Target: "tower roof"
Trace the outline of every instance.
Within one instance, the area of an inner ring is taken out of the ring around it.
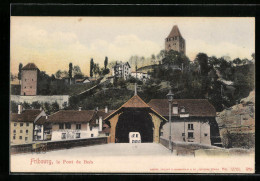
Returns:
[[[23,67],[22,70],[31,70],[38,69],[38,67],[33,63],[29,63]]]
[[[167,38],[171,38],[177,36],[181,36],[182,38],[182,36],[177,25],[174,25],[170,33]]]

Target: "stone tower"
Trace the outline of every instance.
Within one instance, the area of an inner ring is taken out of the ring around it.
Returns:
[[[37,95],[37,88],[38,74],[39,70],[35,64],[33,63],[28,63],[27,65],[22,68],[21,75],[21,95],[29,96],[36,95]]]
[[[186,52],[186,47],[185,40],[182,36],[177,25],[174,25],[170,33],[166,39],[165,40],[165,49],[166,51],[173,50],[177,51],[184,54],[185,56]]]

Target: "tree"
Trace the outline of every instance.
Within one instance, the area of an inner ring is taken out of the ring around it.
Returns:
[[[72,73],[73,66],[72,63],[69,63],[69,72],[70,84],[71,86]]]
[[[100,76],[100,70],[98,62],[97,64],[94,64],[93,71],[95,75],[96,78],[96,74],[99,74]]]
[[[77,65],[73,67],[73,74],[74,78],[83,78],[84,76],[82,72],[81,71],[80,67]]]
[[[94,63],[93,58],[91,58],[90,65],[90,77],[93,77],[93,75]]]
[[[58,111],[59,111],[59,104],[56,102],[55,102],[51,104],[50,109],[50,113],[54,113]]]
[[[108,61],[108,57],[105,57],[104,65],[105,71],[107,69]]]
[[[40,109],[41,105],[38,101],[34,101],[33,103],[32,101],[31,107],[34,109]]]
[[[19,83],[20,85],[21,76],[21,72],[23,65],[21,62],[19,65],[19,70],[18,75]]]
[[[233,63],[237,65],[240,65],[242,62],[243,61],[239,58],[237,58],[233,60]]]
[[[203,53],[198,53],[195,59],[195,63],[196,62],[200,65],[201,75],[203,76],[207,76],[209,71],[208,62],[208,58],[207,54]]]
[[[59,70],[55,73],[55,77],[59,79],[60,77],[61,79],[62,72],[63,71]]]

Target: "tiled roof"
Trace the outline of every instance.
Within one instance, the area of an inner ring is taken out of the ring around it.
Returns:
[[[175,99],[174,102],[177,102],[178,106],[179,107],[180,107],[184,106],[186,110],[189,114],[189,116],[198,117],[215,117],[216,115],[216,111],[213,105],[208,102],[208,100],[204,99]],[[147,104],[149,105],[156,111],[160,114],[164,116],[168,116],[169,114],[169,103],[167,99],[153,99]]]
[[[41,116],[36,122],[36,124],[43,125],[41,124],[49,123],[49,119],[47,118],[46,120],[46,116]]]
[[[61,110],[49,116],[49,121],[52,123],[76,122],[87,122],[91,121],[95,113],[95,111],[93,110],[80,110],[82,111],[74,110]]]
[[[34,122],[34,121],[38,115],[42,112],[42,110],[38,110],[34,109],[35,110],[24,110],[21,114],[15,113],[11,113],[10,119],[11,121],[20,122]]]
[[[134,95],[133,97],[120,107],[131,108],[149,108],[150,106],[145,103],[138,95]]]
[[[170,33],[167,38],[171,38],[177,36],[181,36],[182,38],[182,36],[177,25],[174,25]]]
[[[38,69],[38,67],[33,63],[29,63],[23,67],[22,70],[31,70]]]

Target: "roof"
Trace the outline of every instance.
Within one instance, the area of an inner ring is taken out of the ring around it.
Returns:
[[[165,120],[166,120],[162,115],[152,108],[146,103],[137,95],[135,95],[124,104],[119,108],[111,113],[112,114],[107,115],[104,120],[106,120],[110,118],[119,111],[123,108],[148,108],[158,116],[162,119]]]
[[[37,117],[42,111],[43,110],[39,110],[34,109],[30,110],[24,110],[21,114],[15,113],[11,113],[10,119],[11,121],[20,122],[34,122],[34,121]]]
[[[138,95],[134,95],[133,97],[120,107],[131,108],[149,108],[150,106],[143,101]]]
[[[35,70],[36,69],[37,71],[38,67],[33,63],[29,63],[23,67],[22,70]]]
[[[41,125],[49,122],[49,120],[45,118],[47,117],[45,116],[41,116],[36,122],[36,124],[40,124]]]
[[[215,117],[216,115],[216,111],[213,105],[209,103],[207,99],[174,99],[174,102],[177,102],[178,106],[179,107],[180,107],[184,106],[190,117]],[[160,114],[164,116],[168,116],[169,114],[169,104],[167,99],[153,99],[147,104],[149,105],[156,111]]]
[[[73,122],[87,122],[91,121],[95,113],[95,111],[93,110],[80,110],[82,111],[76,110],[61,110],[49,116],[49,121],[52,123],[56,123]]]
[[[177,25],[174,25],[170,33],[167,38],[171,38],[177,36],[181,36],[182,38],[182,36]]]

